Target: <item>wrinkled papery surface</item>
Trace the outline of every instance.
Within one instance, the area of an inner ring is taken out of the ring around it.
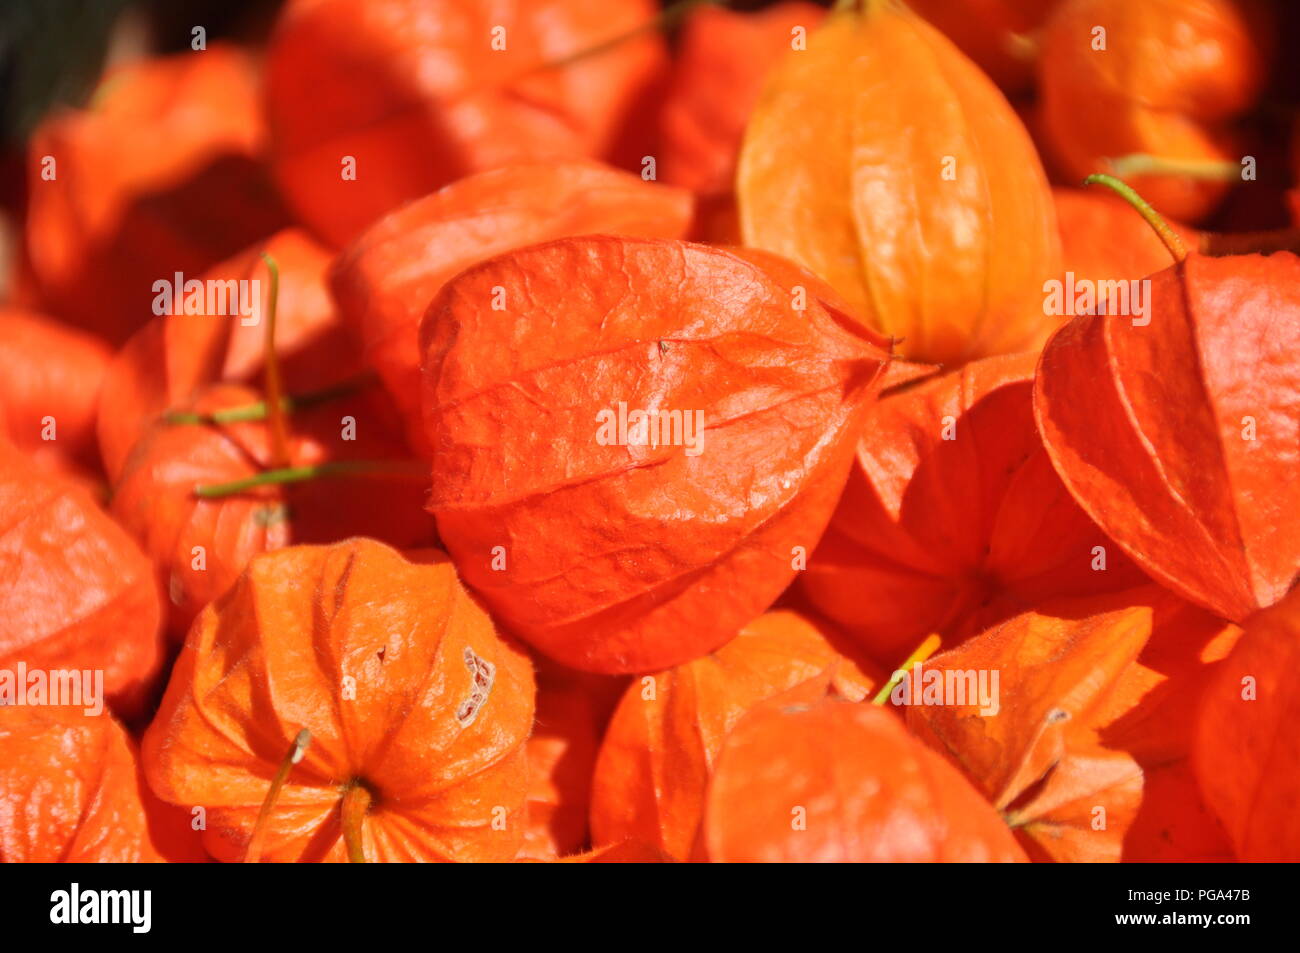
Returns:
[[[170,632],[180,641],[199,610],[228,589],[254,555],[296,543],[326,543],[361,534],[398,546],[424,546],[433,541],[434,526],[421,507],[426,492],[419,478],[357,473],[286,484],[270,484],[217,498],[199,498],[193,489],[252,477],[271,468],[271,436],[265,420],[206,425],[174,424],[160,419],[150,427],[125,463],[111,503],[111,514],[138,539],[154,563],[169,599]],[[353,460],[398,463],[408,456],[399,436],[385,430],[385,415],[373,413],[374,399],[357,394],[293,414],[288,420],[288,466],[304,466]],[[205,414],[261,401],[262,393],[229,383],[204,388],[179,409]],[[351,418],[355,425],[354,439],[343,439],[343,420]]]
[[[817,608],[845,627],[884,665],[898,664],[930,632],[944,633],[948,642],[1051,597],[1117,590],[1142,582],[1144,577],[1076,504],[1051,467],[1034,426],[1032,402],[1033,353],[987,358],[950,373],[885,393],[864,420],[848,487],[801,581],[804,592]]]
[[[982,713],[980,701],[953,697],[918,705],[910,684],[900,697],[912,701],[906,721],[929,745],[949,756],[1026,838],[1034,856],[1064,861],[1231,860],[1231,849],[1199,797],[1188,766],[1193,713],[1204,685],[1239,634],[1239,630],[1151,585],[1119,593],[1048,601],[1035,610],[1014,617],[924,664],[923,672],[942,673],[946,685],[968,673],[999,672],[996,712]]]
[[[63,477],[44,472],[6,441],[0,440],[0,659],[0,668],[14,671],[21,661],[31,670],[102,670],[104,693],[115,710],[126,718],[138,714],[163,666],[159,595],[150,564],[132,539],[98,507],[85,490]]]
[[[1243,4],[1230,0],[1065,0],[1047,21],[1041,33],[1038,66],[1044,138],[1066,179],[1078,182],[1091,173],[1112,171],[1105,160],[1138,153],[1176,160],[1239,162],[1247,150],[1231,122],[1253,104],[1267,78],[1268,64],[1261,31],[1248,22]],[[1165,215],[1192,221],[1210,212],[1231,185],[1184,176],[1136,174],[1123,178]],[[1098,26],[1105,28],[1105,50],[1094,49]]]
[[[684,239],[691,225],[693,200],[680,189],[659,185],[590,160],[521,163],[469,176],[385,216],[343,252],[332,270],[331,284],[341,311],[363,341],[367,362],[377,369],[406,420],[412,445],[429,453],[420,410],[420,377],[419,324],[431,301],[445,282],[472,264],[512,249],[568,236],[598,233]]]
[[[737,637],[706,657],[631,682],[605,733],[595,771],[592,796],[592,834],[595,844],[608,844],[631,838],[655,844],[678,859],[690,858],[703,812],[708,780],[726,736],[744,714],[759,703],[826,674],[840,694],[859,702],[884,681],[872,664],[841,653],[857,654],[832,630],[790,610],[770,611],[741,630]]]
[[[442,290],[422,324],[425,420],[434,451],[429,508],[460,571],[506,625],[545,653],[576,668],[610,673],[653,670],[690,660],[724,643],[771,604],[794,575],[794,548],[814,546],[844,483],[856,422],[887,356],[807,287],[801,296],[751,262],[725,250],[678,242],[588,236],[509,253],[466,271]],[[683,445],[633,446],[598,442],[602,410],[617,416],[620,402],[632,410],[682,411],[704,421],[702,453],[688,456]]]
[[[85,109],[55,111],[34,131],[28,147],[29,208],[26,224],[27,251],[42,292],[59,316],[119,344],[150,317],[154,282],[180,270],[188,279],[288,223],[261,160],[265,132],[257,98],[257,76],[250,58],[236,48],[213,42],[199,56],[189,52],[130,63],[109,71]]]
[[[115,356],[106,373],[98,413],[98,442],[109,479],[116,481],[129,452],[159,414],[193,398],[202,387],[219,382],[261,385],[264,368],[266,320],[269,306],[269,272],[259,256],[264,252],[274,257],[280,272],[277,307],[275,348],[286,393],[296,394],[323,389],[361,371],[354,341],[336,315],[324,278],[332,257],[325,248],[298,229],[288,229],[197,276],[207,289],[211,282],[259,282],[246,288],[259,290],[257,320],[239,313],[233,304],[223,314],[185,313],[156,316],[137,332]]]
[[[841,293],[869,326],[899,339],[902,355],[917,361],[952,363],[1029,347],[1051,329],[1043,314],[1041,284],[1059,268],[1059,244],[1047,180],[1023,124],[990,80],[934,28],[895,4],[886,2],[865,13],[835,15],[809,39],[808,50],[787,57],[753,115],[741,154],[737,188],[744,243],[778,252],[812,269]]]
[[[1300,259],[1286,251],[1273,254],[1210,258],[1193,254],[1183,263],[1151,276],[1149,325],[1135,327],[1130,316],[1080,316],[1060,330],[1045,349],[1035,383],[1035,408],[1040,431],[1056,470],[1077,501],[1146,571],[1185,597],[1236,622],[1282,598],[1300,571],[1300,368]]]
[[[255,558],[230,592],[200,614],[181,653],[158,715],[142,743],[146,775],[153,790],[169,803],[207,807],[206,847],[221,860],[241,859],[270,780],[302,727],[313,736],[303,760],[293,768],[269,822],[265,861],[339,861],[346,857],[339,821],[341,795],[347,783],[364,783],[375,799],[361,826],[364,851],[369,862],[510,860],[521,847],[526,776],[524,745],[533,717],[533,678],[526,657],[499,639],[489,618],[462,588],[444,554],[428,550],[417,563],[372,540],[352,539],[329,547],[299,546]],[[466,659],[491,667],[490,688],[467,719],[461,713],[476,693],[476,676]]]
[[[277,181],[300,218],[339,248],[387,211],[467,175],[522,160],[585,156],[617,158],[638,166],[647,150],[645,117],[637,114],[657,91],[667,58],[662,37],[650,29],[605,51],[546,68],[647,24],[657,12],[651,0],[460,0],[297,0],[287,5],[268,48],[266,105]],[[344,179],[343,157],[355,158],[355,177]]]
[[[1274,608],[1246,622],[1244,635],[1206,690],[1196,729],[1195,772],[1205,799],[1225,825],[1240,860],[1247,862],[1294,861],[1300,854],[1300,816],[1295,809],[1300,792],[1300,733],[1295,729],[1300,715],[1300,699],[1292,681],[1300,665],[1300,593],[1299,589]]]
[[[709,860],[716,862],[1009,862],[1026,860],[1009,829],[988,802],[958,772],[908,733],[896,716],[876,706],[830,699],[809,705],[763,705],[742,719],[726,740],[709,786],[704,830]]]
[[[208,859],[190,825],[188,815],[156,800],[145,784],[138,765],[135,745],[121,725],[109,715],[88,716],[79,708],[44,706],[0,706],[0,863],[113,863],[194,862]]]

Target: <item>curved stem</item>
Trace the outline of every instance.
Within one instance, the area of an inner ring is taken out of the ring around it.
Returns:
[[[1136,153],[1105,160],[1113,174],[1119,178],[1146,175],[1165,175],[1207,181],[1226,182],[1241,179],[1242,165],[1230,160],[1171,158],[1143,153]]]
[[[297,735],[274,777],[263,801],[246,849],[244,863],[259,863],[270,817],[280,793],[293,766],[302,760],[311,741],[311,732],[304,727]]]
[[[362,832],[363,821],[372,803],[372,796],[366,787],[358,782],[352,782],[346,788],[342,799],[341,810],[341,826],[349,862],[354,863],[366,863]]]
[[[197,485],[193,491],[196,497],[207,499],[221,498],[265,486],[301,482],[314,479],[352,476],[356,475],[377,476],[389,476],[397,478],[427,478],[429,474],[428,464],[411,461],[381,461],[335,461],[318,464],[267,470],[249,477],[220,484]]]
[[[222,424],[263,420],[268,416],[268,401],[263,400],[248,404],[216,411],[209,414],[175,411],[166,412],[163,418],[166,423],[177,425],[197,425]],[[376,381],[378,376],[372,371],[366,371],[326,388],[297,394],[284,395],[281,399],[281,408],[287,414],[346,396]]]
[[[895,671],[889,680],[873,699],[871,703],[875,705],[883,705],[890,696],[895,687],[899,684],[913,666],[926,660],[938,650],[942,643],[941,636],[935,632],[926,637]]]
[[[1116,192],[1138,211],[1147,222],[1155,231],[1177,262],[1182,262],[1188,253],[1183,242],[1158,213],[1128,185],[1111,175],[1099,173],[1087,176],[1082,183],[1086,186],[1096,184],[1104,185]]]
[[[283,390],[275,343],[275,335],[279,282],[279,269],[275,259],[264,251],[260,255],[270,274],[270,282],[265,329],[264,364],[266,403],[269,408],[268,416],[271,444],[271,464],[276,467],[286,467],[289,461],[286,419],[283,404]]]

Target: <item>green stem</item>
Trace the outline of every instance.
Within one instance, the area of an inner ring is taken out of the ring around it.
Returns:
[[[388,476],[401,478],[428,477],[429,471],[427,464],[410,461],[333,461],[319,464],[280,468],[265,471],[250,477],[219,484],[198,485],[194,489],[194,495],[205,500],[234,495],[268,485],[296,483],[321,478],[332,478],[354,476]]]
[[[244,863],[259,863],[269,819],[283,787],[293,766],[302,760],[311,741],[311,732],[304,727],[296,736],[288,752],[279,767],[264,798],[252,831],[244,858]]]
[[[1136,153],[1105,160],[1115,176],[1123,178],[1146,175],[1166,175],[1200,180],[1225,182],[1240,179],[1242,168],[1240,164],[1229,160],[1171,158],[1143,153]]]
[[[1091,175],[1084,179],[1083,185],[1101,184],[1115,191],[1131,205],[1155,231],[1177,262],[1182,262],[1188,254],[1186,247],[1179,237],[1157,212],[1128,185],[1111,175],[1100,173]]]
[[[178,425],[210,425],[265,420],[268,415],[268,402],[263,400],[206,414],[177,411],[168,411],[163,418],[166,423]],[[286,413],[291,413],[346,396],[374,382],[378,378],[374,372],[367,371],[325,388],[296,395],[291,394],[281,397],[281,408]]]
[[[289,461],[287,425],[283,408],[283,394],[279,364],[275,344],[275,336],[279,283],[279,273],[278,264],[272,256],[263,250],[261,257],[267,268],[270,276],[264,351],[264,367],[266,402],[269,409],[268,418],[271,442],[271,460],[275,467],[286,467]]]

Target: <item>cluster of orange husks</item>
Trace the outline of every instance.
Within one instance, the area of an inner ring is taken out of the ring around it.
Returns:
[[[868,0],[836,9],[789,1],[744,14],[709,5],[664,13],[649,0],[289,0],[262,49],[223,43],[116,67],[85,108],[55,111],[31,135],[23,238],[0,323],[0,861],[1003,861],[1300,860],[1300,590],[1300,263],[1286,218],[1300,162],[1267,110],[1280,5],[1225,0]]]

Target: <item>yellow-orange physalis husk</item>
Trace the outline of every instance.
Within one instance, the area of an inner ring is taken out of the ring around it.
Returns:
[[[943,35],[894,0],[875,0],[861,12],[835,14],[809,41],[808,50],[787,55],[751,120],[741,155],[737,189],[744,243],[778,252],[809,268],[831,284],[872,328],[900,339],[899,350],[908,359],[947,364],[1031,347],[1052,329],[1043,312],[1042,283],[1059,269],[1059,242],[1047,179],[1024,125],[995,85]]]

